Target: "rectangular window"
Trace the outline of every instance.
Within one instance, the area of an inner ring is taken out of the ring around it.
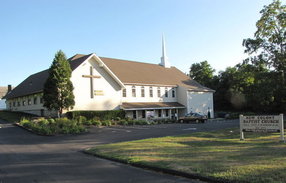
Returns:
[[[22,102],[23,107],[24,106],[26,105],[26,101],[24,99]]]
[[[142,118],[145,118],[146,116],[145,110],[142,110]]]
[[[172,88],[172,97],[175,98],[175,88]]]
[[[133,119],[136,119],[137,118],[136,111],[135,109],[133,112]]]
[[[136,97],[136,90],[135,86],[132,86],[132,97]]]
[[[157,93],[158,97],[161,97],[161,90],[159,86],[157,89]]]
[[[162,110],[160,108],[158,111],[158,117],[161,117],[162,115]]]
[[[165,87],[165,97],[168,97],[168,89],[169,88]]]
[[[43,97],[40,98],[40,102],[42,105],[43,101]]]
[[[143,85],[141,88],[141,97],[145,97],[145,89]]]
[[[12,106],[12,102],[9,102],[9,107],[11,110]]]
[[[31,105],[32,103],[30,97],[28,100],[28,105]]]
[[[150,87],[149,90],[150,97],[153,97],[153,87]]]
[[[123,97],[126,97],[126,89],[123,89],[122,94]]]
[[[165,111],[165,116],[168,117],[169,115],[169,110],[167,108]]]
[[[34,97],[34,105],[38,104],[37,103],[37,97]]]
[[[17,106],[20,106],[20,101],[18,101],[17,104]]]
[[[13,107],[17,106],[16,105],[16,102],[14,100],[13,102]]]

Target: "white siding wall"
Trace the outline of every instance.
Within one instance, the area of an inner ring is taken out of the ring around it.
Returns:
[[[0,99],[0,110],[5,109],[6,109],[6,100],[4,99]]]
[[[45,107],[44,109],[43,104],[40,103],[40,99],[42,96],[41,92],[37,94],[35,94],[23,97],[16,98],[8,100],[6,102],[7,109],[11,110],[12,111],[20,111],[22,112],[34,114],[40,116],[41,114],[41,110],[44,110],[44,115],[47,116],[55,116],[57,115],[55,111],[48,111]],[[34,98],[36,98],[36,105],[34,102]],[[23,101],[25,101],[25,105],[23,105]],[[20,106],[18,106],[18,103],[20,103]],[[30,99],[30,103],[28,102]],[[15,102],[15,106],[14,104]]]
[[[183,87],[179,86],[178,89],[178,102],[186,107],[188,106],[187,95],[187,89]],[[187,108],[185,109],[180,109],[179,112],[179,117],[184,116],[187,112]]]
[[[73,82],[75,99],[75,105],[73,110],[111,110],[118,109],[121,102],[121,88],[107,72],[103,68],[99,67],[98,63],[93,58],[87,62],[85,62],[73,71],[71,81]],[[103,90],[103,96],[98,95],[94,95],[94,98],[91,98],[90,85],[90,78],[85,78],[81,75],[90,75],[90,66],[94,67],[93,71],[93,75],[101,76],[101,78],[94,78],[94,90]]]
[[[214,116],[213,101],[213,93],[211,92],[196,92],[188,91],[187,94],[187,102],[188,100],[187,108],[187,112],[194,112],[206,115],[208,114],[208,109],[210,109],[211,114],[211,118],[215,117]]]
[[[150,90],[149,90],[151,86],[135,85],[126,85],[126,97],[122,97],[122,102],[177,102],[177,88],[168,86],[168,97],[165,97],[165,86],[160,86],[161,91],[161,95],[159,97],[157,92],[158,90],[158,86],[152,86],[153,90],[153,97],[150,97]],[[136,92],[136,97],[133,97],[132,94],[132,86],[135,86]],[[145,90],[145,97],[141,97],[141,87],[143,86]],[[172,88],[176,89],[175,90],[175,97],[172,97]],[[122,90],[121,92],[121,97],[122,95]]]

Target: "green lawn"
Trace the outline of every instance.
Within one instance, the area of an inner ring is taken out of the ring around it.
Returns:
[[[14,122],[18,122],[23,118],[29,118],[34,116],[35,115],[25,114],[27,113],[16,112],[4,111],[0,111],[0,119],[7,120],[5,121],[16,123]]]
[[[275,133],[269,134],[245,133],[246,141],[239,141],[239,130],[237,129],[219,131],[194,133],[189,135],[147,139],[128,142],[117,143],[113,144],[102,145],[86,150],[89,153],[97,154],[97,155],[109,158],[115,158],[133,164],[144,164],[150,166],[165,168],[210,178],[226,180],[234,182],[247,182],[268,183],[272,182],[279,183],[286,182],[286,144],[279,142],[279,134]]]

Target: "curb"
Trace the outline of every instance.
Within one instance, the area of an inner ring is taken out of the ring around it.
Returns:
[[[165,168],[161,168],[148,165],[146,165],[139,163],[129,162],[125,160],[122,160],[114,158],[108,157],[101,155],[91,153],[86,150],[80,151],[85,154],[94,156],[99,158],[108,160],[124,164],[129,165],[140,168],[151,170],[158,172],[172,175],[177,176],[198,180],[205,181],[212,183],[231,183],[231,181],[209,177],[205,177],[197,174],[191,174],[175,170],[173,170]]]

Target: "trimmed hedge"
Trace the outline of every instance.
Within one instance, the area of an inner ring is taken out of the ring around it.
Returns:
[[[125,111],[121,110],[110,110],[108,111],[71,111],[66,113],[66,116],[70,119],[75,119],[80,117],[81,116],[85,117],[88,121],[89,120],[93,119],[98,118],[98,120],[111,120],[124,119],[125,117]]]

